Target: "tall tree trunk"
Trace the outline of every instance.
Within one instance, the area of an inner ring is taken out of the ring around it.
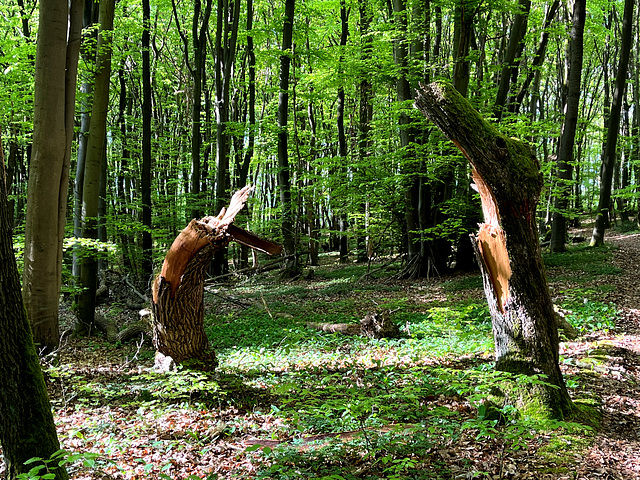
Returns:
[[[152,114],[151,95],[150,37],[150,0],[142,0],[143,17],[142,44],[142,166],[140,180],[142,211],[142,223],[144,228],[142,234],[142,275],[145,287],[150,284],[153,274],[153,253],[152,222],[151,188],[152,178],[151,170],[152,164],[151,135]]]
[[[406,245],[408,257],[407,266],[401,276],[412,278],[421,276],[423,262],[428,260],[421,257],[420,240],[420,235],[416,233],[419,229],[418,210],[418,198],[419,176],[412,158],[413,154],[409,145],[415,142],[415,138],[410,117],[406,110],[406,102],[412,100],[411,88],[409,83],[408,48],[407,34],[408,30],[407,10],[405,0],[392,0],[396,36],[394,43],[394,62],[397,68],[396,87],[396,98],[401,107],[398,119],[400,142],[401,170],[407,177],[407,181],[404,187],[404,216],[406,232]]]
[[[550,248],[551,252],[562,252],[566,250],[567,219],[566,214],[572,190],[573,153],[579,112],[583,55],[583,36],[586,13],[586,0],[574,0],[573,23],[570,39],[570,62],[568,76],[568,87],[567,100],[565,108],[565,117],[558,150],[557,170],[558,189],[555,198],[555,207],[553,215]]]
[[[609,225],[609,210],[610,206],[613,170],[616,162],[616,151],[622,105],[624,98],[629,61],[632,39],[633,16],[634,0],[625,0],[624,12],[622,22],[622,35],[619,61],[609,119],[606,139],[602,155],[602,164],[600,176],[600,195],[596,215],[596,219],[591,240],[591,246],[600,246],[604,244],[604,234]]]
[[[423,88],[416,101],[417,107],[435,123],[449,139],[455,143],[472,165],[474,179],[480,193],[485,221],[475,239],[484,282],[484,287],[491,312],[495,342],[496,368],[510,373],[529,375],[545,375],[547,384],[531,384],[517,389],[506,387],[501,393],[507,401],[514,402],[526,414],[563,418],[572,413],[573,405],[567,391],[558,363],[559,349],[557,322],[543,266],[535,221],[536,208],[542,185],[539,164],[529,147],[525,144],[500,133],[477,113],[452,85],[441,82],[431,84]]]
[[[86,239],[98,239],[98,209],[100,193],[100,179],[102,172],[106,149],[106,122],[109,103],[111,67],[111,34],[113,27],[115,0],[104,0],[99,7],[99,15],[100,31],[98,37],[96,69],[94,88],[94,94],[89,135],[83,181],[82,236]],[[77,297],[77,309],[78,323],[75,328],[79,331],[83,331],[92,326],[94,322],[98,269],[98,262],[94,250],[89,247],[82,257],[81,263],[80,284],[82,290]]]
[[[456,0],[455,8],[453,57],[454,59],[453,83],[457,90],[465,97],[467,96],[470,77],[470,63],[469,54],[473,32],[473,22],[481,2],[478,0]]]
[[[83,1],[73,0],[69,5],[67,1],[47,2],[41,4],[39,19],[39,30],[36,57],[33,146],[28,183],[23,280],[23,296],[28,317],[31,324],[36,345],[47,350],[54,350],[59,344],[58,304],[61,284],[62,252],[66,214],[71,148],[73,138],[77,68],[81,36]]]
[[[188,219],[200,217],[202,208],[200,195],[201,183],[201,157],[202,135],[201,115],[202,109],[202,93],[203,73],[205,65],[208,27],[212,8],[212,0],[207,0],[203,12],[201,0],[195,0],[191,26],[191,46],[193,50],[193,64],[189,57],[189,41],[185,33],[181,28],[175,0],[172,0],[172,8],[177,30],[182,40],[186,64],[192,79],[193,94],[191,108],[192,119],[191,128],[191,163],[190,188],[191,208]]]
[[[367,67],[363,66],[359,73],[360,79],[358,87],[359,99],[358,122],[358,161],[360,165],[358,174],[362,176],[366,168],[367,162],[371,154],[371,135],[373,116],[373,87],[370,78],[370,71]],[[361,0],[359,4],[361,46],[361,57],[364,65],[372,60],[373,48],[373,41],[370,30],[373,17],[371,2],[367,0]],[[368,192],[366,197],[360,208],[360,213],[364,218],[364,245],[358,247],[358,261],[367,261],[370,257],[370,252],[373,253],[372,243],[369,230],[369,223]]]
[[[339,71],[340,85],[338,89],[337,100],[337,111],[338,149],[338,154],[341,159],[340,175],[346,175],[347,153],[347,144],[344,125],[344,111],[345,103],[344,76],[343,66],[344,58],[344,50],[347,44],[348,32],[348,13],[345,0],[340,0],[340,13],[341,25],[340,46],[341,50],[339,64]],[[346,212],[342,211],[339,214],[339,222],[340,240],[339,255],[340,263],[348,263],[348,238],[347,234],[348,222]]]
[[[5,465],[5,475],[8,480],[15,480],[20,473],[28,472],[36,464],[24,465],[26,461],[34,457],[47,459],[60,448],[48,395],[20,291],[20,282],[13,247],[13,236],[10,213],[8,209],[4,156],[0,140],[0,386],[0,439]],[[56,480],[66,480],[68,476],[64,467],[53,468]],[[47,6],[40,6],[40,18],[49,21],[53,19]],[[66,13],[66,1],[57,6]],[[40,35],[46,33],[41,30]]]
[[[536,75],[539,75],[539,69],[542,65],[546,56],[550,27],[560,6],[560,0],[555,0],[547,9],[545,16],[545,21],[543,25],[539,43],[526,76],[520,87],[513,103],[509,106],[509,110],[514,113],[518,113],[530,86]]]
[[[288,115],[289,77],[292,52],[293,26],[295,7],[295,0],[285,0],[285,12],[283,27],[282,54],[280,58],[280,79],[279,83],[280,89],[278,100],[278,135],[277,146],[278,168],[278,180],[282,213],[281,228],[284,242],[284,251],[286,259],[283,276],[296,276],[300,270],[299,260],[297,256],[297,238],[295,221],[291,198],[291,181],[290,166],[288,154]]]
[[[87,146],[90,125],[91,111],[91,102],[93,91],[93,80],[87,75],[80,88],[82,94],[80,110],[80,124],[76,157],[76,173],[74,181],[74,201],[73,208],[74,238],[82,238],[82,194]],[[97,41],[97,29],[89,28],[98,21],[98,10],[95,6],[93,0],[84,1],[82,32],[84,32],[81,53],[84,62],[88,64],[94,63],[96,54],[95,49]],[[73,248],[73,260],[72,269],[73,279],[80,279],[82,247],[77,241]]]
[[[117,222],[123,222],[125,218],[129,215],[129,209],[127,208],[126,187],[129,180],[127,176],[127,172],[130,166],[131,153],[129,147],[129,142],[128,137],[130,129],[128,127],[127,120],[132,110],[132,103],[131,98],[127,93],[127,83],[125,77],[125,66],[126,58],[123,57],[118,73],[119,86],[118,119],[117,121],[119,126],[122,146],[122,152],[116,180],[116,190],[115,194],[116,198],[114,212]],[[134,237],[123,228],[119,233],[120,248],[122,249],[122,257],[123,267],[126,272],[136,273],[136,266],[133,260],[131,249]],[[79,277],[79,270],[74,276]]]
[[[499,122],[506,107],[507,100],[511,87],[515,84],[517,79],[519,58],[524,48],[524,39],[527,29],[529,13],[531,6],[531,0],[519,0],[518,5],[518,10],[511,26],[511,30],[508,45],[502,61],[502,66],[496,99],[494,107],[494,115]]]
[[[230,104],[229,99],[230,93],[231,77],[236,56],[237,35],[239,23],[240,0],[218,0],[217,27],[215,41],[215,71],[216,109],[216,209],[223,208],[229,186],[229,162],[231,138],[227,125],[229,121]],[[218,275],[228,270],[228,265],[226,249],[222,248],[216,252],[213,264],[213,274]]]

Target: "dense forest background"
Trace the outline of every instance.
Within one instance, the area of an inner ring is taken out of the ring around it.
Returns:
[[[447,78],[482,114],[500,124],[500,129],[532,143],[546,181],[538,211],[541,234],[550,229],[554,214],[572,223],[585,213],[629,221],[638,211],[639,92],[640,88],[638,14],[619,1],[594,0],[586,5],[584,40],[576,41],[575,3],[555,1],[399,0],[388,1],[306,0],[279,2],[224,0],[105,2],[103,17],[113,16],[113,31],[100,21],[97,3],[85,1],[68,198],[64,284],[71,290],[70,274],[80,275],[81,257],[103,251],[102,263],[120,267],[146,287],[170,243],[191,218],[217,214],[235,190],[249,184],[256,186],[249,207],[238,223],[258,234],[284,244],[291,269],[316,264],[320,250],[339,250],[342,261],[366,260],[375,256],[408,254],[404,276],[426,276],[474,266],[468,236],[481,220],[480,201],[471,187],[469,165],[412,104],[420,83]],[[38,34],[37,2],[3,0],[0,60],[3,68],[0,119],[18,252],[23,245],[29,164],[32,146],[36,38]],[[557,156],[571,89],[571,65],[579,65],[577,118],[571,156]],[[227,257],[235,268],[248,266],[248,252],[234,244],[226,257],[218,255],[212,271],[220,274],[228,269]],[[104,99],[100,78],[106,75],[108,87],[104,130],[91,131],[92,113]],[[608,126],[617,101],[619,105],[613,161],[605,161]],[[610,164],[610,202],[600,205],[603,166]],[[92,134],[104,137],[97,158],[87,146]],[[97,215],[97,229],[82,227]],[[567,231],[564,225],[559,247],[563,249]],[[75,268],[71,269],[71,248],[74,244]],[[91,212],[92,197],[97,201],[97,214]],[[624,58],[626,37],[631,57]],[[83,254],[78,246],[92,247]]]

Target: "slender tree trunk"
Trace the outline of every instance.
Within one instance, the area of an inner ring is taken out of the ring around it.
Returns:
[[[25,248],[23,278],[23,296],[28,317],[31,324],[36,345],[47,350],[53,350],[59,345],[58,304],[61,284],[62,252],[66,214],[71,148],[73,137],[78,56],[80,47],[83,1],[73,0],[69,5],[66,1],[48,2],[41,4],[39,19],[39,31],[36,57],[33,147],[30,165],[25,233]]]
[[[485,221],[475,239],[479,261],[483,273],[484,287],[491,312],[495,342],[496,368],[510,373],[529,375],[545,375],[547,384],[513,388],[505,386],[501,394],[504,400],[515,403],[526,414],[563,418],[572,413],[573,405],[567,391],[558,363],[559,353],[557,322],[543,266],[535,221],[536,208],[542,185],[538,162],[529,147],[524,143],[501,134],[480,116],[451,84],[440,82],[425,86],[416,101],[417,107],[426,115],[456,144],[472,165],[474,179],[481,196]]]
[[[145,286],[149,292],[153,271],[153,252],[151,191],[152,175],[151,171],[152,161],[151,139],[152,135],[151,127],[152,123],[150,50],[150,0],[142,0],[143,17],[142,44],[142,166],[140,180],[142,211],[142,223],[144,228],[142,234],[142,275]]]
[[[632,38],[633,12],[635,0],[625,0],[624,12],[622,22],[622,35],[619,61],[609,119],[605,144],[602,155],[602,165],[600,179],[600,195],[596,215],[596,220],[591,239],[591,246],[600,246],[604,244],[604,234],[609,225],[609,211],[610,207],[613,170],[616,162],[616,151],[622,105],[624,98]]]
[[[494,116],[500,121],[506,106],[508,95],[511,88],[515,83],[517,79],[519,58],[524,48],[524,39],[527,29],[529,13],[531,6],[531,0],[519,0],[518,5],[518,11],[511,26],[511,30],[508,45],[504,55],[494,110]]]
[[[517,113],[521,106],[532,82],[537,74],[539,76],[539,68],[544,63],[549,37],[549,33],[550,27],[560,6],[560,0],[555,0],[547,9],[544,23],[539,43],[526,76],[519,89],[514,101],[510,107],[510,111]]]
[[[371,154],[371,135],[373,115],[373,87],[370,78],[370,70],[364,66],[359,72],[360,80],[358,87],[359,99],[358,122],[358,160],[360,165],[358,175],[363,176],[366,169],[367,162]],[[372,61],[373,47],[373,41],[370,30],[373,17],[371,2],[367,0],[361,0],[359,4],[361,46],[361,57],[364,65]],[[360,207],[360,213],[364,218],[364,245],[358,247],[358,261],[363,262],[368,260],[373,252],[372,241],[370,237],[369,226],[368,191],[365,198]]]
[[[562,252],[566,250],[567,219],[566,214],[572,190],[573,154],[579,111],[583,54],[583,35],[586,13],[586,0],[574,0],[573,23],[570,39],[570,61],[568,77],[568,87],[567,100],[565,108],[565,117],[558,150],[557,172],[558,188],[555,198],[555,207],[553,215],[550,248],[551,252]]]
[[[98,37],[96,69],[93,104],[83,181],[82,236],[86,239],[98,239],[98,209],[100,193],[100,179],[102,172],[106,149],[106,122],[109,102],[111,67],[111,34],[113,27],[115,0],[104,0],[100,5],[99,21],[100,25],[100,31]],[[92,326],[94,322],[98,269],[98,262],[94,251],[89,250],[83,255],[81,263],[80,285],[82,289],[77,299],[77,311],[78,321],[77,330],[82,331]]]
[[[73,218],[74,226],[74,238],[82,238],[82,194],[87,146],[90,126],[91,112],[91,102],[93,91],[93,79],[85,78],[80,88],[82,95],[81,101],[80,128],[78,134],[78,142],[76,160],[76,172],[74,184],[74,214]],[[90,64],[94,62],[96,54],[95,47],[97,40],[97,30],[90,27],[97,22],[97,10],[94,6],[93,0],[86,0],[84,4],[82,28],[86,35],[83,39],[81,52],[84,62]],[[73,258],[72,273],[75,280],[79,279],[81,272],[81,262],[82,248],[77,242],[73,248]]]
[[[229,99],[232,71],[236,56],[237,35],[239,23],[240,1],[218,0],[217,28],[216,32],[215,49],[216,128],[216,209],[223,208],[229,187],[229,163],[231,136],[227,127],[229,121],[230,103]],[[214,275],[225,273],[228,269],[227,250],[223,248],[216,252],[212,266]]]
[[[297,245],[294,214],[291,198],[291,181],[290,166],[288,154],[288,115],[289,77],[292,51],[293,27],[295,4],[295,0],[285,0],[285,15],[283,27],[282,54],[280,58],[280,90],[278,100],[278,139],[277,146],[278,168],[278,181],[280,192],[280,199],[282,211],[282,217],[281,228],[284,241],[285,266],[283,276],[294,276],[298,274],[300,269],[299,259],[297,257]]]
[[[127,93],[127,83],[125,77],[125,60],[123,57],[118,73],[119,87],[118,118],[122,147],[121,157],[117,175],[114,208],[117,221],[122,222],[129,214],[127,206],[127,200],[125,192],[125,186],[129,180],[126,174],[130,167],[131,154],[128,141],[129,129],[127,125],[127,120],[132,110],[132,104],[130,96]],[[127,272],[135,272],[136,270],[131,253],[132,236],[125,229],[121,229],[118,236],[121,244],[123,268]]]
[[[339,62],[339,71],[340,85],[338,89],[337,100],[337,110],[338,150],[338,154],[341,159],[341,175],[346,176],[347,153],[347,144],[344,125],[344,115],[345,99],[343,63],[344,59],[344,49],[347,45],[348,31],[348,13],[345,0],[340,0],[341,35],[339,44],[342,49]],[[346,212],[342,211],[339,215],[340,243],[339,253],[340,263],[348,263],[348,242],[347,229],[349,225]]]

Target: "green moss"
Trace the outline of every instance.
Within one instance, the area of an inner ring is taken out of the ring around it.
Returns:
[[[586,436],[583,432],[579,434],[568,434],[552,435],[548,444],[540,448],[537,453],[548,462],[559,466],[554,468],[566,469],[565,465],[569,466],[575,464],[576,458],[584,457],[584,454],[593,443],[594,436]]]

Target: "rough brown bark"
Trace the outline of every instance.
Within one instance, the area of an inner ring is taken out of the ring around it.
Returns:
[[[417,107],[439,127],[442,131],[462,152],[472,165],[475,182],[481,197],[485,221],[476,237],[476,244],[484,282],[484,288],[491,312],[495,342],[496,369],[512,373],[545,376],[547,384],[531,384],[529,388],[522,386],[516,391],[505,388],[503,400],[519,405],[526,413],[563,418],[574,410],[559,368],[557,320],[544,271],[535,221],[535,211],[542,185],[538,161],[526,144],[502,134],[482,118],[449,83],[437,82],[423,87],[416,101]]]
[[[22,298],[19,277],[13,249],[12,232],[7,204],[7,193],[5,185],[5,168],[2,148],[0,144],[0,386],[0,440],[5,466],[5,475],[8,480],[14,480],[18,474],[29,471],[34,465],[25,466],[24,462],[34,457],[48,458],[59,449],[59,445],[48,395]],[[69,478],[63,466],[51,470],[57,480]]]
[[[251,189],[247,186],[235,193],[227,210],[223,209],[217,217],[207,216],[199,220],[193,219],[185,229],[177,236],[165,257],[161,272],[154,282],[152,289],[152,313],[153,343],[156,350],[156,368],[162,370],[170,369],[175,364],[189,364],[205,369],[214,369],[217,363],[215,353],[210,349],[204,328],[204,306],[203,302],[205,275],[206,270],[215,252],[225,247],[232,239],[270,254],[278,254],[283,250],[279,246],[260,239],[232,224],[238,212],[243,208]]]

